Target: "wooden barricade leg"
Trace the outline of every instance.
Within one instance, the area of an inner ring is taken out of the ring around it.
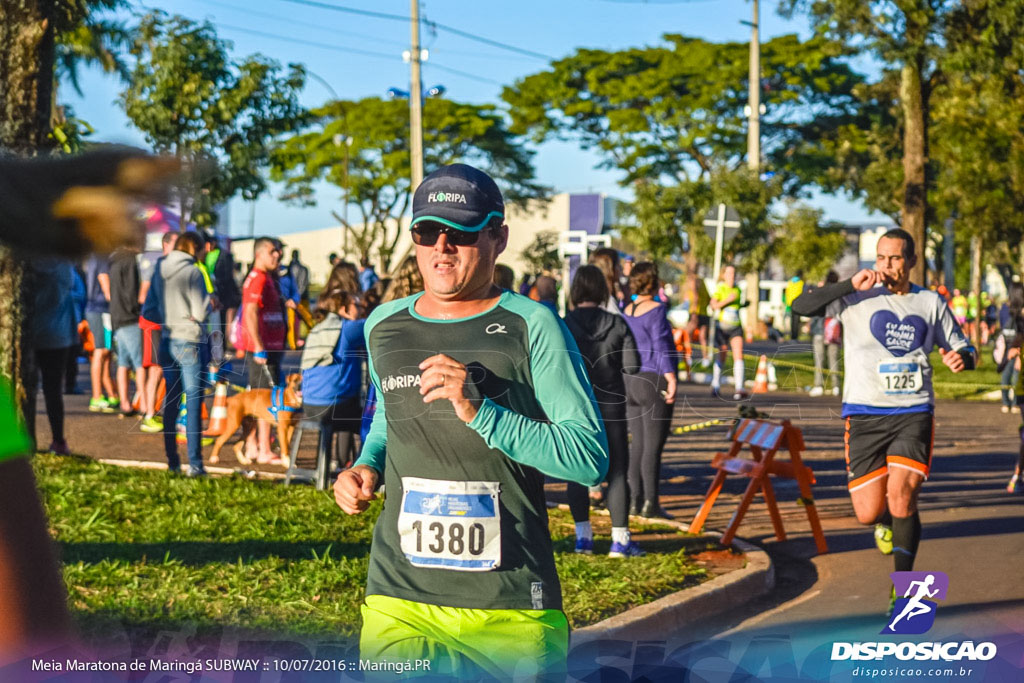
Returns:
[[[745,493],[726,530],[721,539],[721,543],[726,546],[730,545],[746,512],[758,491],[761,487],[762,477],[767,477],[768,473],[762,470],[759,476],[752,477]]]
[[[688,529],[689,533],[696,534],[700,532],[716,500],[720,493],[727,475],[725,471],[718,471],[711,484],[706,495],[705,499]]]
[[[826,554],[828,549],[815,505],[810,482],[806,469],[803,465],[799,450],[793,449],[790,455],[796,470],[795,474],[801,495],[801,502],[805,508],[819,554]]]
[[[763,479],[762,490],[762,494],[769,512],[774,529],[777,541],[786,541],[786,535],[775,497],[769,474],[766,472]]]

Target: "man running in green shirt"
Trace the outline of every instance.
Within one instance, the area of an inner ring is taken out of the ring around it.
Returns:
[[[365,329],[371,375],[380,401],[359,461],[337,478],[334,497],[349,515],[365,510],[382,478],[387,481],[387,494],[372,545],[360,646],[363,659],[398,661],[430,660],[432,675],[466,677],[563,676],[569,636],[547,523],[543,475],[590,485],[600,483],[608,469],[607,440],[576,345],[560,320],[545,307],[493,285],[494,264],[509,238],[501,193],[487,173],[456,163],[428,176],[414,194],[411,230],[426,291],[376,308]]]

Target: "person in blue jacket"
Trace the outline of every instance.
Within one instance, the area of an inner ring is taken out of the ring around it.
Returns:
[[[363,336],[365,321],[356,319],[357,309],[354,296],[342,290],[334,290],[320,295],[314,317],[317,321],[307,337],[300,363],[302,371],[303,412],[306,419],[319,419],[327,424],[339,435],[338,452],[345,465],[354,434],[359,434],[362,411],[362,369],[367,354]]]

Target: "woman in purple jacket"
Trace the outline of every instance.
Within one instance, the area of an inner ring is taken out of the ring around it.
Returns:
[[[628,481],[632,499],[631,512],[646,517],[670,517],[660,506],[658,492],[662,451],[668,434],[676,392],[676,351],[665,306],[653,298],[660,286],[656,264],[649,262],[635,264],[628,279],[633,301],[625,307],[624,316],[635,338],[641,361],[640,373],[624,375],[627,400],[627,420],[632,437],[630,452]]]

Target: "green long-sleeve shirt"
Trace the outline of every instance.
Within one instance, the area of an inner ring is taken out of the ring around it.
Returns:
[[[456,320],[430,320],[414,312],[418,295],[380,306],[367,322],[365,333],[370,360],[370,374],[378,393],[377,411],[359,462],[386,474],[387,498],[374,538],[367,592],[455,607],[531,609],[561,608],[561,596],[548,533],[543,474],[591,485],[602,481],[608,468],[607,440],[580,355],[564,324],[545,307],[506,291],[492,309],[478,315]],[[420,362],[441,352],[466,365],[484,401],[470,424],[462,423],[447,400],[424,404],[419,392]]]

